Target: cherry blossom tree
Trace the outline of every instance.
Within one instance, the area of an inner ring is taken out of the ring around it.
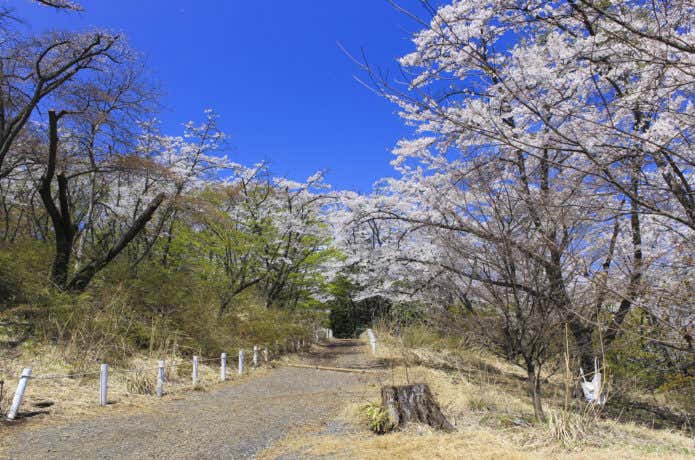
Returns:
[[[534,311],[536,324],[560,322],[568,324],[583,368],[591,368],[598,341],[608,345],[625,331],[624,321],[637,307],[670,332],[652,340],[665,346],[691,351],[692,295],[682,295],[691,285],[693,262],[681,254],[693,254],[693,156],[692,152],[693,104],[692,6],[687,2],[596,2],[587,0],[553,3],[498,0],[484,3],[462,0],[434,9],[426,3],[431,19],[419,22],[424,28],[413,37],[414,51],[400,59],[403,79],[390,81],[365,63],[373,88],[400,107],[400,115],[414,130],[414,137],[398,142],[393,163],[400,178],[385,181],[372,197],[343,197],[350,221],[361,226],[362,245],[352,252],[373,278],[366,284],[394,297],[435,285],[429,293],[456,292],[461,302],[497,309],[501,326],[508,328],[508,305],[524,317]],[[519,330],[524,339],[534,337],[534,330]],[[676,294],[665,300],[665,284]],[[443,278],[452,288],[441,290]]]

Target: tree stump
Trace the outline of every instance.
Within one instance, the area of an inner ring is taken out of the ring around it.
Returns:
[[[390,430],[405,426],[409,422],[418,422],[426,424],[434,428],[448,432],[455,431],[454,426],[444,417],[427,384],[422,383],[402,386],[384,386],[381,391],[382,405],[388,417]]]

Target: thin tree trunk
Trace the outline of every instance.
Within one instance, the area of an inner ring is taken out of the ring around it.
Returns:
[[[545,417],[542,405],[540,375],[540,369],[537,370],[533,364],[527,364],[527,375],[530,397],[531,395],[534,409],[534,414],[537,421],[545,421]]]
[[[615,340],[626,317],[632,308],[633,302],[639,295],[642,277],[643,261],[640,218],[638,204],[631,200],[631,211],[630,218],[632,238],[633,252],[632,271],[627,291],[620,303],[617,311],[612,320],[604,337],[604,341],[605,345],[609,345]],[[633,179],[633,192],[637,194],[636,187],[636,179]]]

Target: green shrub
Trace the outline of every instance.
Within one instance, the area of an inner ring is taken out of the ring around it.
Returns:
[[[424,325],[412,325],[403,328],[401,335],[404,345],[409,348],[430,348],[439,349],[443,348],[444,343],[441,336],[438,333]]]
[[[387,413],[379,403],[375,402],[364,405],[362,409],[367,421],[369,429],[378,434],[382,434],[390,430],[390,424]]]

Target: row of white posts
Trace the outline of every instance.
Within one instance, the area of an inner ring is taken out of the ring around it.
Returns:
[[[14,395],[10,409],[5,417],[10,421],[16,418],[20,406],[29,380],[31,378],[32,368],[25,368],[22,372]],[[101,364],[100,370],[99,403],[102,406],[107,405],[109,364]],[[156,392],[157,396],[162,397],[164,393],[165,371],[165,360],[158,361]],[[220,381],[226,381],[227,373],[227,353],[221,353],[220,360]],[[195,387],[199,381],[199,356],[193,356],[192,382]],[[290,345],[287,349],[298,351],[302,349],[305,344],[304,339],[300,339],[295,341],[291,340]],[[238,374],[242,375],[244,371],[244,351],[239,349],[238,360]],[[254,346],[252,358],[253,366],[257,367],[259,363],[259,358],[260,346]],[[264,362],[269,362],[269,351],[266,345],[262,351]],[[328,329],[325,336],[329,339],[333,338],[332,330]],[[275,341],[275,355],[280,353],[279,343]],[[318,334],[315,335],[318,341]]]

